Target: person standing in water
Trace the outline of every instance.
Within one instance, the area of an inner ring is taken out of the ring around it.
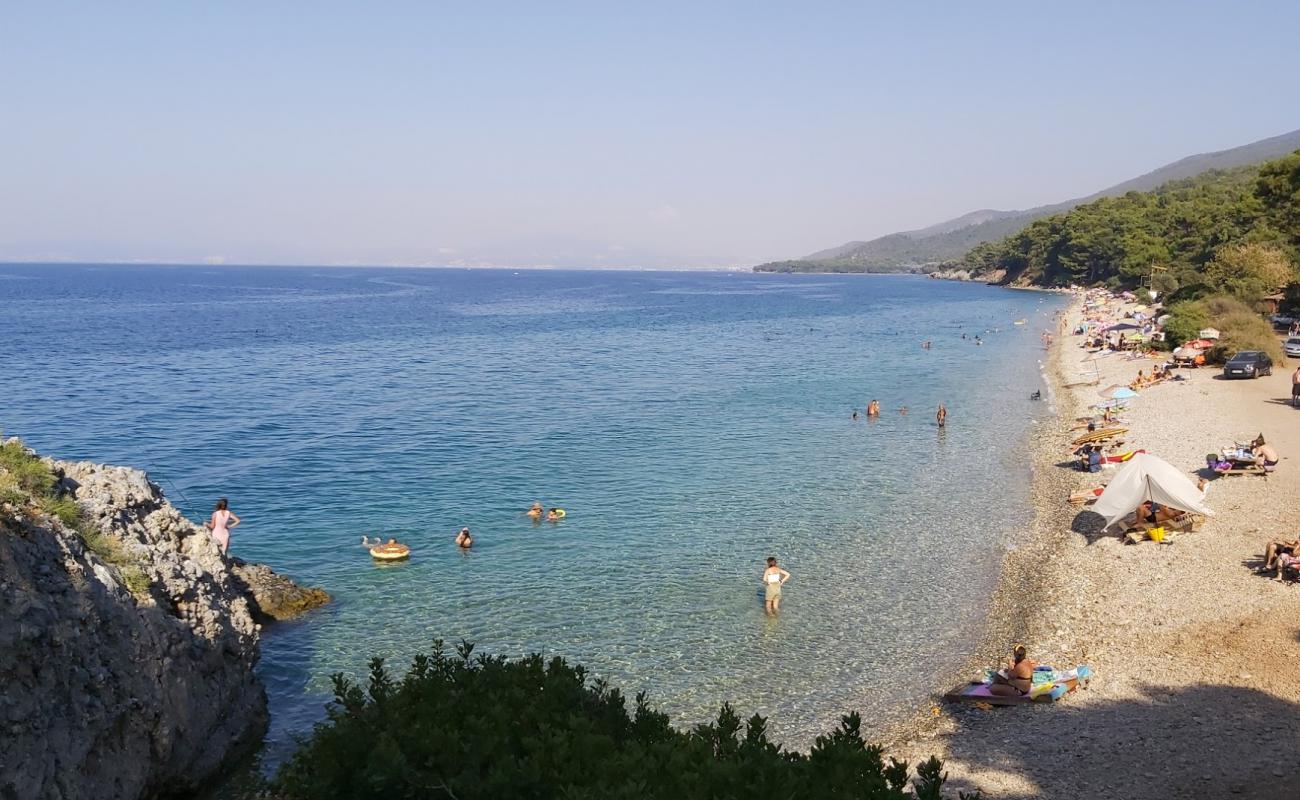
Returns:
[[[473,539],[469,528],[464,526],[458,533],[455,539],[455,543],[459,548],[467,550],[473,546]]]
[[[878,417],[880,412],[879,409],[879,401],[873,398],[869,403],[867,407],[866,413],[868,417]]]
[[[941,402],[936,413],[936,420],[938,427],[942,428],[946,426],[947,411],[945,406]]]
[[[767,566],[763,574],[763,582],[765,590],[765,613],[770,616],[778,614],[782,587],[790,577],[790,573],[777,565],[777,559],[773,557],[767,557]]]
[[[222,496],[217,502],[210,519],[205,523],[205,527],[211,531],[213,537],[217,542],[223,554],[228,553],[230,537],[230,529],[237,526],[241,523],[240,518],[228,509],[228,500]]]

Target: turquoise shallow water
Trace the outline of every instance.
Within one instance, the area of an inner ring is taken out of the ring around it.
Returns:
[[[246,522],[234,534],[233,551],[330,590],[337,602],[308,619],[267,632],[261,667],[274,712],[267,764],[319,716],[332,671],[360,673],[373,653],[403,662],[438,636],[507,655],[535,650],[572,657],[632,693],[643,688],[680,722],[702,721],[723,700],[770,716],[774,733],[799,746],[856,707],[879,729],[971,648],[1002,552],[1027,520],[1027,468],[1019,455],[1031,418],[1048,410],[1028,397],[1040,385],[1038,335],[1061,301],[1055,296],[909,277],[597,272],[0,266],[0,346],[6,373],[0,428],[53,455],[143,466],[190,516],[202,519],[220,494]],[[770,552],[793,573],[780,619],[765,619],[757,591],[762,558]],[[376,567],[358,544],[360,534],[382,532],[412,544],[414,557],[401,566]],[[534,525],[520,513],[534,500],[569,509],[563,523]],[[457,552],[451,537],[464,524],[478,536],[472,553]],[[874,396],[886,409],[879,422],[850,420]],[[932,411],[940,400],[952,411],[947,431],[935,428]]]

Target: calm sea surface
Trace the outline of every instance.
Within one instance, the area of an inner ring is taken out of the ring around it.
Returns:
[[[333,671],[361,674],[370,655],[384,655],[399,667],[438,636],[504,655],[540,651],[576,659],[631,693],[643,689],[679,722],[703,721],[724,700],[770,717],[773,730],[792,745],[805,745],[847,710],[860,709],[876,731],[971,648],[1002,553],[1027,521],[1027,467],[1020,454],[1032,418],[1048,410],[1028,397],[1039,387],[1040,333],[1061,301],[1055,296],[909,277],[616,272],[0,265],[0,429],[58,457],[141,466],[196,521],[224,494],[245,523],[234,532],[232,551],[329,590],[337,601],[305,620],[266,631],[261,668],[274,716],[265,761],[281,758],[292,736],[319,720]],[[764,618],[757,579],[769,553],[793,573],[779,620]],[[363,533],[397,536],[415,551],[406,565],[378,567],[358,544]],[[534,524],[521,514],[535,500],[569,510],[561,524]],[[457,552],[452,536],[464,524],[477,534],[472,553]],[[878,422],[850,420],[873,396],[885,407]],[[933,424],[939,401],[951,410],[946,432]]]

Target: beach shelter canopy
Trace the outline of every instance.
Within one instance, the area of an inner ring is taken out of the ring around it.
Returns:
[[[1122,466],[1093,506],[1093,510],[1105,518],[1108,528],[1136,510],[1143,502],[1150,501],[1183,511],[1212,515],[1212,511],[1205,507],[1203,494],[1185,474],[1163,460],[1150,454],[1138,453]]]

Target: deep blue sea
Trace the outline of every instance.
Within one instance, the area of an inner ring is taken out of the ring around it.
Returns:
[[[233,534],[232,552],[332,592],[336,602],[302,621],[266,630],[261,665],[273,712],[266,764],[320,717],[333,671],[362,674],[370,655],[384,655],[399,667],[438,636],[506,655],[535,651],[571,657],[632,694],[643,689],[680,723],[701,722],[724,700],[770,717],[773,732],[800,747],[855,708],[879,731],[973,646],[1002,554],[1028,521],[1027,466],[1020,454],[1032,418],[1048,414],[1029,394],[1041,387],[1039,335],[1062,300],[1053,295],[899,276],[781,276],[738,273],[0,265],[0,429],[51,455],[144,467],[186,514],[202,520],[220,495],[245,522]],[[792,573],[779,619],[764,617],[758,580],[769,553]],[[409,564],[377,566],[359,545],[361,534],[393,535],[414,548]],[[561,524],[535,524],[521,514],[534,500],[569,511]],[[473,552],[459,553],[451,540],[462,525],[477,535]],[[885,409],[878,421],[851,420],[874,397]],[[933,422],[940,401],[951,410],[946,431]]]

